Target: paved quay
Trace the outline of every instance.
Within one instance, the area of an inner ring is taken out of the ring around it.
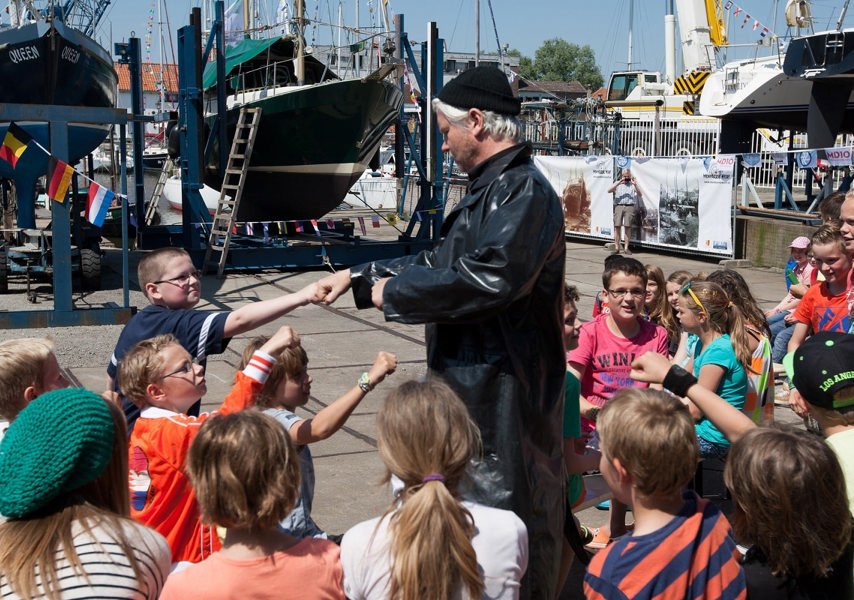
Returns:
[[[380,349],[398,355],[398,371],[369,394],[338,433],[328,440],[312,446],[317,481],[313,515],[320,526],[333,533],[341,533],[359,521],[381,514],[389,504],[389,493],[380,483],[384,471],[376,451],[375,415],[387,390],[396,383],[426,373],[423,326],[386,322],[378,310],[357,310],[349,292],[330,307],[314,305],[301,308],[278,321],[232,340],[226,352],[208,359],[208,392],[204,400],[204,410],[214,410],[229,389],[245,343],[256,333],[272,333],[281,323],[291,324],[300,334],[310,360],[309,371],[313,379],[311,399],[301,413],[308,418],[353,386],[362,372],[368,369]],[[58,358],[74,383],[102,392],[106,378],[105,368],[122,326],[108,326],[0,331],[0,339],[50,335],[56,340]],[[297,290],[327,274],[323,270],[296,272],[262,271],[229,275],[223,280],[208,275],[203,278],[201,310],[225,310]],[[600,290],[603,260],[609,253],[601,243],[567,242],[566,280],[580,289],[579,315],[586,320],[591,314],[594,296]],[[104,258],[102,291],[74,295],[76,307],[121,304],[121,256],[118,250],[107,250]],[[775,305],[786,291],[781,270],[739,268],[763,308]],[[637,250],[633,256],[642,262],[658,264],[666,274],[678,269],[709,272],[718,268],[717,260]],[[35,284],[36,304],[27,303],[23,282],[12,278],[9,294],[0,296],[0,310],[51,309],[50,286],[46,283]],[[148,303],[136,286],[136,253],[131,253],[131,305],[141,308]],[[582,521],[596,527],[606,522],[607,512],[590,509],[579,514]],[[776,408],[778,421],[796,422],[788,408]],[[384,223],[383,233],[397,234]]]

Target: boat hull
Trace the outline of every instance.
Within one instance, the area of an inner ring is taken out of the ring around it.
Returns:
[[[17,28],[0,29],[0,103],[96,107],[101,108],[113,108],[116,104],[117,77],[110,54],[94,41],[78,31],[59,22],[50,25],[44,22],[36,22]],[[14,177],[18,186],[18,198],[34,198],[35,179],[47,171],[48,155],[37,149],[29,149],[20,159],[15,170],[6,161],[0,161],[0,177]],[[109,132],[109,123],[88,124],[71,122],[68,126],[68,163],[74,164],[99,146]],[[50,148],[49,129],[47,122],[17,120],[19,124],[43,147]],[[19,202],[19,226],[34,227],[34,207]],[[9,122],[1,122],[0,127],[0,139],[6,134]]]
[[[100,46],[91,39],[74,29],[57,22],[52,27],[41,21],[17,28],[0,29],[0,82],[4,83],[0,88],[0,103],[36,104],[97,107],[115,107],[117,78],[110,55]]]
[[[379,147],[384,134],[397,118],[403,95],[394,83],[383,80],[332,80],[307,86],[279,88],[263,97],[246,97],[244,102],[232,106],[227,115],[229,137],[233,136],[240,107],[261,108],[262,114],[237,216],[238,221],[269,221],[319,218],[338,206],[365,170]],[[212,159],[208,163],[206,182],[220,188],[222,178]],[[216,157],[216,146],[210,156]]]
[[[344,203],[353,208],[368,208],[378,211],[396,211],[398,207],[399,194],[398,189],[398,180],[367,169],[349,191],[344,199]]]
[[[753,61],[744,61],[727,65],[722,69],[711,74],[705,83],[700,100],[700,112],[705,116],[721,118],[725,122],[734,122],[746,131],[760,127],[808,131],[808,127],[813,81],[802,77],[787,76],[775,57]],[[841,121],[839,132],[854,132],[854,91],[849,96]]]
[[[171,176],[165,181],[162,194],[172,209],[181,212],[183,211],[183,203],[182,182],[179,176]],[[214,215],[218,207],[220,192],[205,184],[200,191],[202,199],[209,213]]]
[[[152,171],[161,171],[168,157],[168,154],[157,154],[155,155],[143,155],[142,163],[145,170]]]

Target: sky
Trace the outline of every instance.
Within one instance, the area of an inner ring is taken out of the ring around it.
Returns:
[[[496,32],[501,44],[532,58],[545,40],[557,38],[592,48],[605,81],[612,71],[626,68],[628,57],[629,8],[632,0],[491,0],[495,23],[493,29],[488,0],[480,0],[481,52],[493,52],[497,49]],[[128,38],[132,29],[143,41],[143,60],[160,61],[158,22],[169,23],[174,46],[178,43],[176,29],[188,23],[191,7],[199,5],[200,0],[164,0],[169,9],[158,8],[158,0],[113,0],[99,31],[103,45]],[[475,24],[476,0],[389,0],[389,12],[404,14],[404,25],[411,41],[424,41],[428,22],[435,21],[447,51],[473,52],[475,48]],[[783,12],[786,0],[779,0],[776,21],[773,0],[734,0],[726,14],[731,18],[729,28],[730,42],[746,44],[748,48],[730,49],[729,60],[753,55],[762,26],[782,36],[787,32]],[[632,57],[635,68],[664,71],[663,28],[666,0],[634,0],[633,47]],[[834,28],[843,0],[812,0],[812,9],[816,31]],[[337,20],[339,2],[335,0],[307,0],[307,17],[326,23]],[[329,43],[331,29],[327,26],[319,26],[307,35],[318,43]],[[375,8],[381,0],[361,3],[359,22],[364,27],[371,22],[370,4]],[[355,23],[354,0],[342,0],[345,22]],[[854,9],[846,16],[845,25],[854,28]],[[752,17],[742,29],[745,13]],[[738,7],[743,9],[739,16],[732,16]],[[754,21],[759,21],[760,27],[753,31]],[[146,31],[150,33],[150,46],[146,42]],[[166,51],[164,60],[169,63],[170,52]]]

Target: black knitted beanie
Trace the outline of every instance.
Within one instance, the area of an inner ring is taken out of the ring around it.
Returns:
[[[513,95],[512,89],[505,74],[497,68],[488,66],[479,66],[465,71],[447,83],[440,92],[438,96],[439,100],[451,106],[462,109],[476,108],[485,111],[490,111],[504,115],[519,115],[521,111],[521,101]]]

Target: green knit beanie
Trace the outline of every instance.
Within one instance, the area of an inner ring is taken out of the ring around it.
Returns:
[[[22,410],[9,428],[0,445],[0,515],[11,518],[20,518],[44,508],[62,495],[67,494],[96,479],[105,469],[111,458],[115,434],[113,420],[105,400],[98,395],[82,388],[69,388],[49,392],[38,397]]]

